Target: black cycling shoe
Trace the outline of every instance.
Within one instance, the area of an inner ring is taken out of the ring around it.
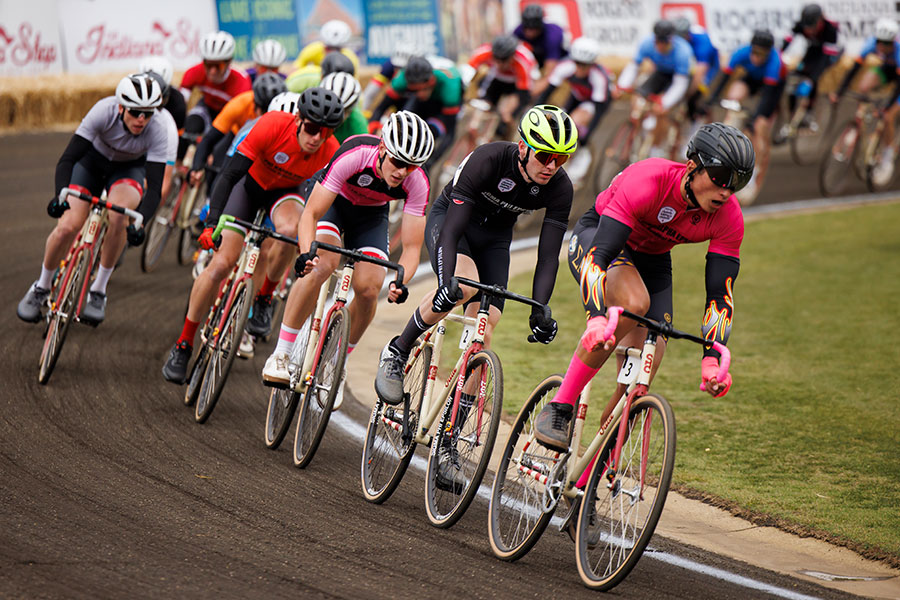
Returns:
[[[271,332],[272,326],[272,320],[274,308],[271,295],[264,296],[258,295],[255,300],[252,310],[252,313],[247,322],[245,329],[249,334],[259,337],[267,336]]]
[[[171,351],[167,360],[162,369],[162,374],[167,381],[178,384],[183,384],[187,376],[188,364],[192,355],[192,347],[187,342],[183,342],[174,346]]]
[[[567,403],[551,402],[542,409],[535,421],[535,437],[541,444],[549,449],[561,452],[568,451],[569,424],[572,418],[573,406]]]

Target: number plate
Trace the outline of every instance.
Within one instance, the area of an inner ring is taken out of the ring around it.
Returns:
[[[622,367],[619,372],[617,379],[617,382],[628,386],[636,380],[639,369],[638,359],[632,356],[627,355]]]
[[[471,324],[468,324],[463,327],[460,338],[459,347],[461,350],[465,350],[468,346],[474,334],[475,330],[475,326]]]

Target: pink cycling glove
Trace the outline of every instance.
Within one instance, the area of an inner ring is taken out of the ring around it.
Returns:
[[[702,382],[701,389],[705,389],[711,379],[716,379],[719,369],[719,360],[713,356],[703,357],[701,364],[701,374]],[[729,371],[726,376],[724,381],[718,381],[716,382],[721,391],[713,397],[717,398],[722,397],[728,393],[732,383],[732,377]]]
[[[611,340],[614,346],[615,340],[614,331],[607,331],[608,327],[608,319],[604,316],[598,316],[588,319],[586,329],[581,339],[581,343],[585,350],[589,352],[601,349],[607,340]]]

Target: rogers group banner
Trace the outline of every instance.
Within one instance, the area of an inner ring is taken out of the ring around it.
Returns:
[[[135,69],[142,58],[148,55],[161,55],[171,60],[176,69],[184,69],[199,62],[198,43],[201,36],[218,28],[212,1],[155,0],[152,4],[131,5],[120,0],[59,0],[59,14],[65,46],[65,69],[70,72],[80,73],[126,71]]]
[[[34,75],[60,73],[63,69],[62,48],[59,31],[59,22],[56,10],[38,10],[25,2],[0,0],[0,76]]]

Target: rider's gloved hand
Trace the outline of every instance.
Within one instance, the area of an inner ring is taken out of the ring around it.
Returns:
[[[54,196],[48,204],[47,209],[48,215],[54,218],[59,218],[71,207],[67,201],[59,202],[59,196]]]
[[[708,355],[701,360],[701,374],[702,382],[706,388],[706,391],[710,392],[716,398],[722,397],[728,393],[732,383],[731,373],[727,373],[724,381],[720,382],[716,380],[719,368],[719,359]],[[711,386],[710,381],[716,381],[715,386]]]
[[[439,287],[436,291],[432,301],[432,310],[436,313],[445,313],[450,311],[455,307],[457,302],[463,299],[463,294],[455,277],[451,277],[447,283]]]
[[[527,337],[529,342],[538,342],[544,344],[549,344],[555,337],[558,331],[558,326],[556,320],[552,318],[546,319],[542,313],[533,313],[529,319],[529,324],[533,334]]]
[[[588,320],[586,329],[581,339],[581,343],[585,350],[589,352],[604,349],[608,350],[614,347],[616,340],[614,334],[607,335],[608,319],[604,316],[597,316]]]
[[[134,224],[129,224],[126,229],[126,233],[128,244],[131,246],[139,246],[145,241],[145,232],[144,227],[136,228]]]
[[[218,243],[212,239],[212,235],[215,229],[211,227],[206,227],[197,239],[202,249],[207,250],[212,250],[218,247]]]
[[[395,282],[391,282],[389,288],[392,293],[395,289],[399,291],[399,293],[395,299],[391,301],[390,294],[388,300],[397,304],[402,304],[408,299],[409,293],[408,287],[401,283],[399,285]]]

